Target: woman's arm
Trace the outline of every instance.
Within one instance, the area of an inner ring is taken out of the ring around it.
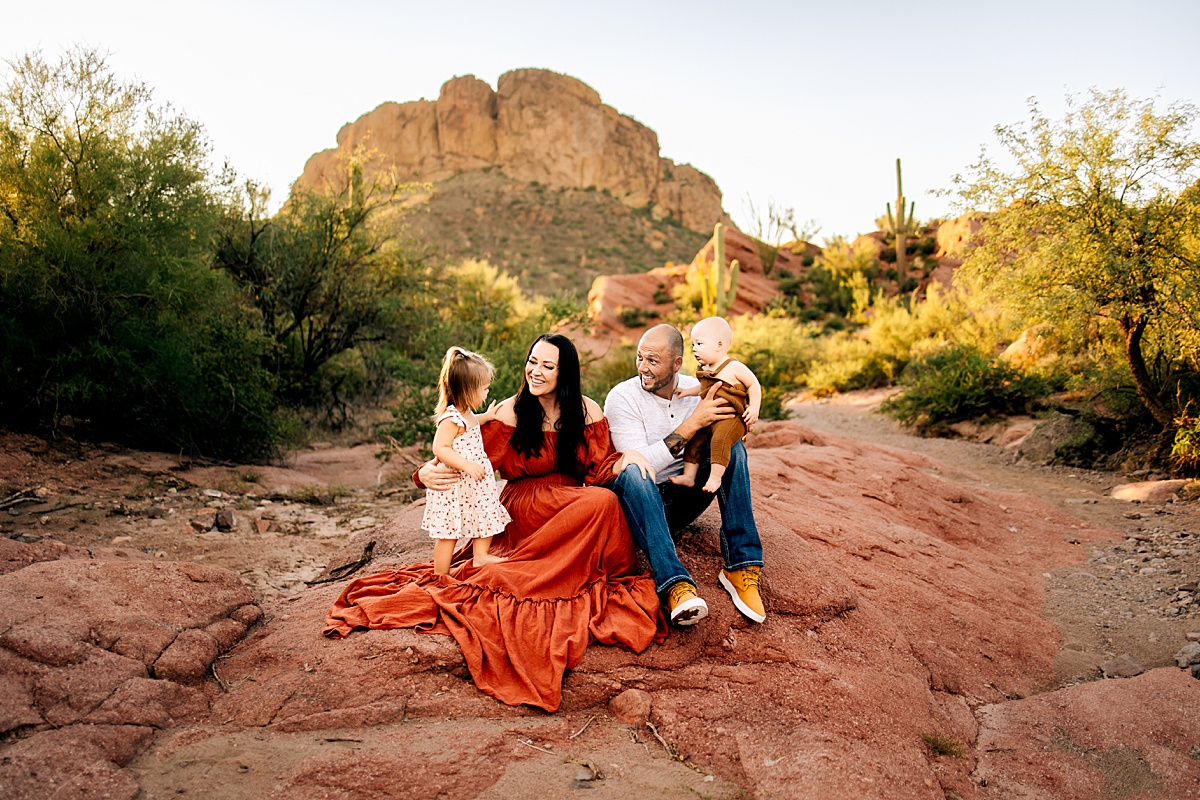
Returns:
[[[432,447],[433,454],[443,463],[477,479],[481,479],[486,476],[486,469],[480,464],[470,461],[455,451],[452,446],[455,438],[463,433],[465,429],[458,425],[454,420],[448,418],[442,420],[438,425]]]

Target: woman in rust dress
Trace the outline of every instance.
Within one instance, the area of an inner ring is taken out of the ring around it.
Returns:
[[[649,469],[638,453],[614,453],[606,420],[597,403],[581,395],[578,354],[568,338],[550,333],[536,340],[529,351],[521,390],[496,408],[496,419],[481,428],[488,457],[506,483],[500,498],[513,520],[493,541],[492,552],[506,557],[505,562],[474,568],[468,555],[456,557],[449,575],[435,575],[431,564],[417,564],[358,579],[349,584],[328,614],[324,634],[343,637],[356,628],[405,628],[452,635],[458,642],[477,687],[510,705],[528,704],[553,712],[560,704],[564,671],[577,665],[589,643],[618,644],[639,652],[665,637],[666,629],[653,579],[639,571],[635,548],[616,495],[606,488],[626,466]],[[417,473],[424,484],[445,487],[455,473],[440,465],[428,464]]]

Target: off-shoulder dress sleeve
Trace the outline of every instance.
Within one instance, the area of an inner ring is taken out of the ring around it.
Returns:
[[[584,462],[586,466],[585,485],[594,486],[606,486],[615,480],[613,468],[623,455],[614,449],[607,419],[601,418],[585,427],[585,443],[587,450]]]

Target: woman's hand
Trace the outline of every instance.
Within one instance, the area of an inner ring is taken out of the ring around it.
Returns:
[[[418,471],[418,477],[421,483],[426,489],[434,491],[446,491],[452,489],[461,478],[460,472],[444,464],[435,459],[422,466]]]
[[[637,467],[644,478],[654,479],[656,472],[654,468],[641,453],[631,450],[623,453],[620,459],[613,467],[613,473],[619,477],[629,465],[633,465]]]

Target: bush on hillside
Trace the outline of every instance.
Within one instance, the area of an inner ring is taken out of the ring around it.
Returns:
[[[98,53],[76,48],[51,65],[37,52],[11,63],[12,74],[0,92],[0,425],[54,429],[64,417],[71,416],[79,433],[151,446],[243,458],[268,452],[280,434],[271,375],[261,366],[266,344],[243,297],[223,273],[211,269],[210,238],[220,212],[207,162],[208,147],[198,124],[151,104],[151,93],[143,84],[117,82]]]
[[[1017,371],[1002,360],[986,356],[973,346],[951,344],[914,360],[905,369],[900,381],[905,388],[902,394],[888,399],[881,407],[882,411],[905,424],[921,429],[928,429],[940,423],[958,421],[985,416],[1026,411],[1030,402],[1046,393],[1048,388],[1043,378]]]

